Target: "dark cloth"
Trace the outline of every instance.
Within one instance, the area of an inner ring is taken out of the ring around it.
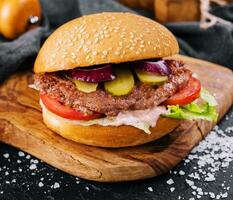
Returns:
[[[133,12],[153,17],[150,13],[147,13],[136,10],[132,10],[112,0],[71,0],[67,1],[61,0],[41,0],[43,11],[43,22],[41,26],[22,35],[18,38],[12,41],[8,41],[2,37],[0,37],[0,81],[1,81],[19,69],[21,70],[33,66],[33,62],[44,40],[50,35],[53,30],[62,24],[72,19],[83,15],[100,12],[109,11],[114,11]],[[177,23],[166,24],[167,27],[176,35],[180,45],[180,53],[190,56],[199,58],[221,64],[229,67],[233,69],[233,25],[227,26],[218,24],[206,30],[200,28],[197,22]],[[222,7],[218,7],[212,10],[212,13],[229,21],[233,22],[233,4]]]

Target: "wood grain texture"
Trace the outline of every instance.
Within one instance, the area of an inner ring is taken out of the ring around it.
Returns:
[[[31,80],[31,73],[26,74],[18,74],[13,76],[0,86],[0,141],[19,148],[33,155],[49,164],[66,172],[86,179],[104,182],[109,182],[124,181],[142,179],[153,177],[167,172],[184,158],[196,144],[204,138],[214,125],[212,123],[204,121],[184,121],[175,131],[159,140],[145,145],[129,148],[109,149],[92,147],[69,141],[50,131],[42,122],[41,110],[38,103],[38,92],[27,87]],[[220,117],[222,117],[232,104],[233,100],[233,76],[232,71],[214,64],[199,60],[182,56],[176,56],[175,59],[182,59],[194,72],[198,74],[203,85],[216,95],[217,100],[219,104]]]

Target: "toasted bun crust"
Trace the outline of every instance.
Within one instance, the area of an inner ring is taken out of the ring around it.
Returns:
[[[42,47],[35,62],[34,70],[36,73],[43,72],[49,72],[72,69],[78,67],[84,67],[108,63],[118,63],[145,59],[166,57],[178,53],[179,48],[175,36],[163,26],[150,19],[130,13],[100,13],[98,14],[88,15],[71,21],[58,28],[46,41]]]
[[[157,122],[156,126],[150,129],[151,134],[147,134],[141,130],[131,126],[124,125],[116,127],[114,126],[102,126],[98,125],[86,126],[77,125],[54,114],[49,111],[43,106],[42,109],[44,122],[50,129],[59,134],[63,137],[70,140],[80,143],[94,146],[105,147],[121,147],[134,146],[142,144],[153,141],[160,138],[169,133],[173,130],[179,125],[180,121],[178,120],[166,118],[160,118]]]

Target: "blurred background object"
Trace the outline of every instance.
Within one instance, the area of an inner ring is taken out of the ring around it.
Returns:
[[[153,10],[154,8],[154,0],[119,0],[119,2],[129,7],[134,8],[140,8],[149,10]]]
[[[154,3],[154,8],[155,16],[156,20],[162,23],[169,22],[188,21],[196,21],[200,19],[200,1],[198,0],[155,0]]]
[[[233,0],[143,0],[119,0],[119,2],[132,8],[139,8],[154,11],[155,19],[160,22],[162,23],[171,22],[194,21],[198,21],[202,19],[204,14],[204,18],[209,18],[209,16],[204,12],[210,9],[210,7],[215,7],[213,6],[219,5],[223,6],[229,3],[233,2]]]
[[[31,29],[36,27],[41,19],[42,14],[41,12],[41,8],[39,0],[1,0],[0,3],[0,32],[5,38],[10,39],[14,39],[21,35],[23,33]]]

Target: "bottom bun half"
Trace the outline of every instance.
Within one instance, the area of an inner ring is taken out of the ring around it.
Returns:
[[[159,118],[155,127],[150,128],[151,133],[149,135],[143,131],[132,126],[125,125],[117,126],[101,126],[99,125],[83,126],[72,123],[70,121],[60,117],[49,111],[44,107],[42,109],[44,122],[47,126],[49,128],[63,137],[70,140],[80,143],[93,146],[104,147],[115,147],[113,148],[122,147],[126,147],[139,145],[156,140],[164,136],[172,131],[179,125],[180,121],[178,120],[166,118]]]

